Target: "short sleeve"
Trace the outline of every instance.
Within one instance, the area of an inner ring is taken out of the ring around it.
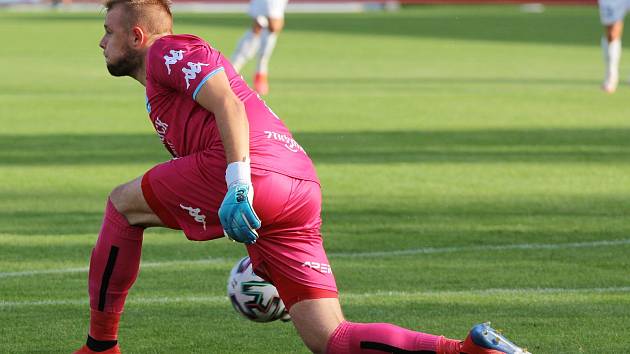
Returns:
[[[189,95],[194,99],[205,82],[213,76],[224,70],[220,58],[220,53],[212,48],[201,39],[190,36],[180,38],[174,36],[158,40],[151,48],[148,56],[147,77],[154,84]]]

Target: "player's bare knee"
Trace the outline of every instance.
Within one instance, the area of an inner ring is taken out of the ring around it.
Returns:
[[[336,299],[315,299],[313,300],[306,300],[298,303],[293,306],[290,311],[293,322],[304,343],[310,351],[317,354],[326,352],[329,340],[336,329],[344,319],[343,315]]]
[[[162,222],[159,218],[151,209],[145,200],[143,194],[141,187],[141,177],[130,182],[120,185],[113,189],[110,195],[110,199],[117,211],[125,217],[131,226],[151,227],[154,226],[164,226]]]
[[[114,188],[110,193],[109,198],[117,211],[128,219],[129,219],[129,215],[132,211],[132,205],[133,205],[127,184],[123,184]]]
[[[284,25],[284,21],[281,19],[270,19],[268,28],[270,32],[277,34],[279,34],[282,30]]]
[[[309,350],[313,353],[316,354],[325,354],[327,348],[328,338],[302,338],[304,343]]]
[[[262,31],[264,27],[265,29],[268,25],[266,18],[262,17],[260,18],[256,18],[252,26],[252,31],[255,35],[259,35]]]
[[[269,32],[276,34],[279,34],[281,32],[282,28],[282,26],[277,26],[279,27],[271,26],[270,24],[269,28]]]
[[[139,189],[139,180],[135,180],[130,182],[120,185],[113,189],[110,195],[110,199],[118,212],[125,216],[130,225],[137,226],[142,225],[147,222],[146,217],[147,212],[142,207],[142,193]]]
[[[623,23],[622,21],[618,21],[611,25],[605,27],[605,34],[609,42],[616,40],[621,38],[623,31]]]
[[[327,346],[329,339],[330,335],[323,331],[321,327],[317,328],[316,329],[317,325],[312,327],[311,324],[304,325],[299,319],[297,319],[292,315],[293,322],[303,342],[308,349],[312,352],[316,354],[322,354],[326,353]]]

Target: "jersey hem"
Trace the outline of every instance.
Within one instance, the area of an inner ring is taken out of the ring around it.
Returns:
[[[266,165],[265,164],[255,163],[251,162],[251,169],[257,169],[277,173],[293,178],[303,180],[311,181],[321,185],[319,179],[316,177],[310,177],[293,172]]]

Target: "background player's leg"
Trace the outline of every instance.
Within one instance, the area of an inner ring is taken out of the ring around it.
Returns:
[[[232,64],[237,72],[240,72],[245,64],[256,54],[260,47],[262,26],[255,20],[252,28],[245,33],[238,42],[237,47],[231,59]]]
[[[80,352],[100,351],[117,346],[118,325],[127,295],[137,276],[139,269],[144,228],[148,226],[160,226],[161,222],[158,217],[153,214],[142,195],[140,178],[118,187],[111,194],[107,204],[101,230],[91,256],[89,275],[89,289],[91,313],[89,334],[87,344]]]
[[[606,70],[604,84],[603,82],[602,89],[607,92],[611,93],[615,92],[618,84],[619,76],[619,65],[621,54],[621,39],[623,28],[623,21],[618,21],[610,25],[605,27],[605,36],[602,36],[601,43]]]
[[[284,19],[280,18],[269,18],[269,25],[266,29],[262,31],[260,47],[258,55],[258,60],[254,84],[256,91],[262,94],[267,94],[269,90],[268,83],[268,72],[269,62],[275,48],[278,36],[284,25]]]
[[[277,42],[278,32],[274,31],[270,29],[263,30],[259,54],[257,68],[257,73],[263,74],[267,75],[268,71],[269,62],[275,48]]]
[[[345,321],[337,298],[321,298],[301,301],[293,305],[290,310],[292,320],[298,332],[309,349],[315,353],[344,354],[351,354],[368,353],[377,350],[388,352],[400,352],[407,351],[412,352],[425,351],[439,353],[459,353],[460,341],[409,330],[388,323],[356,323]]]

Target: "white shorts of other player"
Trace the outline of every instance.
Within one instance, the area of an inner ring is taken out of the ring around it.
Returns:
[[[624,19],[625,15],[630,9],[630,0],[598,0],[599,5],[600,17],[602,25],[609,26],[615,23]]]
[[[262,17],[274,19],[283,19],[288,0],[251,0],[250,4],[249,15],[255,19],[259,17]]]

